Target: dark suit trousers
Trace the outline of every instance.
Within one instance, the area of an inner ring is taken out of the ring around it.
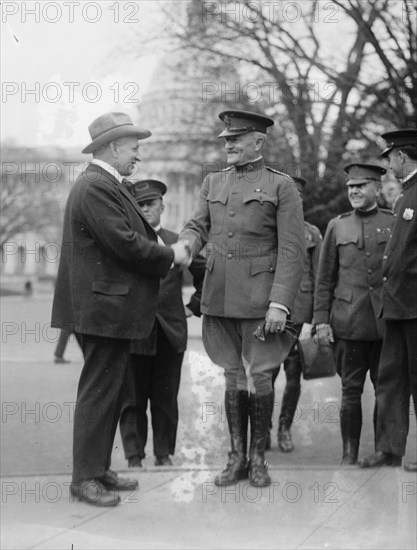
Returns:
[[[130,340],[116,339],[80,334],[79,339],[84,356],[84,365],[79,382],[74,418],[73,459],[73,482],[100,477],[110,468],[113,443],[121,409],[121,396],[130,354]]]
[[[136,455],[141,458],[145,458],[145,448],[147,440],[148,429],[147,406],[150,401],[150,407],[153,436],[153,448],[155,456],[166,456],[175,452],[176,437],[178,421],[178,407],[177,398],[180,384],[181,370],[184,353],[178,353],[172,346],[158,323],[157,342],[157,352],[155,356],[132,354],[129,366],[128,381],[126,385],[120,421],[120,428],[126,459]]]
[[[377,449],[404,457],[409,426],[410,404],[410,393],[412,394],[415,412],[417,405],[417,319],[411,320],[386,320],[384,339],[378,378],[377,393],[378,412],[377,425]]]

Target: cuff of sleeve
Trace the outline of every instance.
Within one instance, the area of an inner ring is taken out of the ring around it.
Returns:
[[[289,309],[285,306],[276,302],[270,302],[269,306],[272,307],[283,310],[284,311],[289,315],[290,313]]]

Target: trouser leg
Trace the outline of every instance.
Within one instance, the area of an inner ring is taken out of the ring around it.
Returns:
[[[101,477],[109,467],[116,426],[119,419],[121,403],[121,394],[130,352],[130,340],[123,340],[87,335],[80,335],[80,339],[84,356],[84,365],[79,381],[76,406],[74,416],[73,463],[73,482]]]

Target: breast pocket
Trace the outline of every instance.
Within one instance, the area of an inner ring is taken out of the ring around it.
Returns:
[[[211,230],[211,234],[221,233],[226,211],[226,207],[228,200],[228,194],[226,194],[226,190],[219,191],[218,189],[210,189],[207,198],[208,205],[210,214]]]
[[[357,257],[358,243],[358,236],[353,236],[351,237],[341,237],[336,240],[336,244],[338,248],[339,262],[341,266],[346,267],[350,267],[355,261]]]
[[[278,198],[275,196],[273,196],[268,193],[264,191],[258,192],[251,192],[244,195],[243,201],[245,205],[251,205],[256,207],[256,205],[264,206],[271,206],[276,207],[278,203]]]

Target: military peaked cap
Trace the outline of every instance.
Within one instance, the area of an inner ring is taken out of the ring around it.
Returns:
[[[135,198],[139,202],[157,199],[162,197],[167,191],[167,186],[162,182],[158,180],[150,179],[141,180],[134,183]]]
[[[307,184],[307,180],[305,178],[297,176],[293,176],[292,179],[293,179],[295,183],[300,185],[304,188]]]
[[[379,165],[363,163],[352,163],[345,166],[344,170],[346,173],[348,178],[346,184],[349,185],[355,185],[367,183],[370,181],[375,181],[381,183],[381,176],[386,173],[386,169]]]
[[[381,154],[380,156],[384,158],[387,157],[392,150],[397,147],[407,146],[412,145],[417,146],[417,129],[410,129],[404,129],[396,130],[382,134],[382,136],[387,143],[387,146]]]
[[[224,122],[225,126],[224,130],[220,133],[218,137],[226,137],[242,135],[253,131],[257,131],[266,134],[268,127],[274,125],[274,121],[269,117],[252,112],[240,110],[227,110],[222,112],[217,116]]]

